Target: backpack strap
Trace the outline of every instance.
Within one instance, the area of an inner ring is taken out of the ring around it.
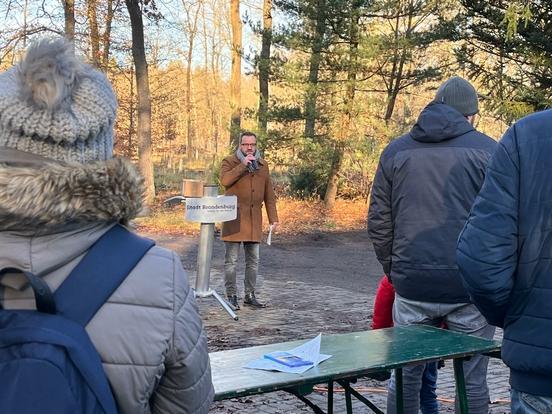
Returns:
[[[54,296],[57,307],[58,313],[84,326],[88,323],[99,309],[107,300],[147,252],[156,243],[152,240],[141,237],[131,232],[122,226],[117,224],[99,238],[62,284],[55,292]]]
[[[54,314],[56,313],[56,304],[52,293],[49,287],[43,279],[33,274],[33,273],[15,268],[8,268],[0,269],[0,279],[7,273],[21,273],[27,278],[33,290],[35,298],[36,307],[39,312]],[[0,302],[0,309],[4,308]]]

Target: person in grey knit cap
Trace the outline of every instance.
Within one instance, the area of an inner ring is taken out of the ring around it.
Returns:
[[[434,99],[422,111],[416,123],[408,133],[392,141],[383,151],[373,183],[368,218],[368,231],[377,257],[396,292],[393,308],[393,319],[395,326],[422,324],[439,327],[444,323],[452,330],[487,338],[493,338],[494,330],[471,302],[468,293],[462,284],[456,261],[456,242],[484,179],[487,164],[496,146],[495,140],[473,129],[474,117],[479,111],[476,89],[466,80],[456,76],[444,82],[438,89]],[[486,381],[488,357],[476,356],[463,363],[470,414],[487,414],[489,397]],[[403,367],[404,413],[418,413],[421,382],[425,364]],[[393,376],[389,383],[387,413],[395,413],[395,381]],[[438,405],[436,401],[432,410],[423,412],[438,412]]]
[[[458,76],[454,76],[445,81],[437,90],[434,101],[437,102],[443,103],[454,108],[465,117],[467,118],[470,123],[473,123],[473,118],[479,111],[478,98],[476,90],[470,82]]]
[[[76,57],[70,42],[60,38],[41,40],[31,45],[22,61],[0,75],[0,243],[2,247],[0,269],[15,268],[36,274],[55,292],[96,241],[116,224],[126,224],[141,211],[144,191],[143,180],[129,161],[113,157],[113,140],[117,101],[110,84],[105,76]],[[144,413],[207,413],[214,396],[207,345],[194,297],[179,258],[174,252],[155,246],[149,250],[86,326],[86,330],[100,357],[120,412],[129,414]],[[9,272],[0,276],[0,309],[33,309],[35,305],[32,289],[21,274]],[[82,292],[82,301],[86,300],[86,292]]]

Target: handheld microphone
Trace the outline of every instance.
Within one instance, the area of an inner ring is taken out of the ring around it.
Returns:
[[[252,160],[248,165],[249,172],[253,172],[257,170],[258,169],[258,165],[257,160]]]

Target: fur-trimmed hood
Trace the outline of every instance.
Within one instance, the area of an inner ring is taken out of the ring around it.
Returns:
[[[206,414],[214,395],[207,346],[195,300],[180,259],[175,253],[154,245],[141,259],[97,312],[86,326],[86,330],[99,356],[121,413],[143,414],[180,412]],[[30,272],[43,279],[54,293],[67,278],[95,242],[118,221],[127,221],[140,211],[142,197],[142,180],[129,163],[121,160],[112,160],[98,164],[72,165],[53,163],[35,155],[0,148],[0,269],[14,268]],[[35,309],[34,295],[22,273],[9,273],[0,278],[0,307],[7,309]],[[86,300],[88,292],[75,292],[79,300]]]
[[[14,231],[29,234],[44,234],[96,223],[120,222],[126,223],[141,212],[144,189],[143,180],[131,163],[122,159],[116,159],[88,164],[66,163],[56,162],[32,155],[11,150],[4,150],[0,156],[0,231]]]

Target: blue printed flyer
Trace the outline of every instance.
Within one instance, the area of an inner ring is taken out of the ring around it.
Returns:
[[[278,351],[263,355],[265,356],[263,357],[271,360],[289,367],[295,367],[309,365],[315,364],[311,361],[305,360],[298,356],[291,354],[287,352]]]

